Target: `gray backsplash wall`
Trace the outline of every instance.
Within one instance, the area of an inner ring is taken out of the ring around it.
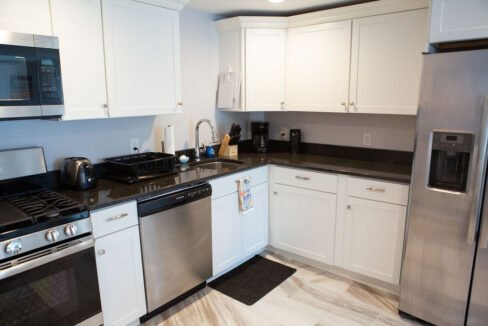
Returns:
[[[331,144],[336,145],[362,147],[409,151],[413,151],[416,123],[416,116],[404,116],[360,114],[321,113],[283,112],[269,112],[262,115],[251,115],[251,120],[257,120],[264,119],[270,122],[270,139],[280,140],[281,128],[299,128],[302,132],[302,141],[312,143]],[[364,133],[371,133],[371,145],[367,146],[363,145],[363,137]]]
[[[216,17],[186,7],[182,12],[180,18],[183,110],[183,114],[166,116],[69,121],[49,121],[33,120],[0,122],[0,150],[21,147],[44,146],[48,170],[58,169],[62,158],[72,156],[86,156],[94,162],[98,162],[107,157],[127,154],[130,148],[129,144],[130,138],[139,138],[141,151],[161,150],[162,127],[170,123],[175,126],[176,149],[194,147],[194,128],[197,121],[202,118],[207,118],[217,125],[221,136],[235,120],[244,126],[243,134],[247,134],[247,126],[249,119],[249,114],[224,113],[216,112],[215,108],[218,68],[218,36],[213,24]],[[202,126],[200,141],[211,140],[209,128]]]

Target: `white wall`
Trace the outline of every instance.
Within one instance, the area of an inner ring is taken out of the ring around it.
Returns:
[[[416,122],[416,116],[410,116],[374,115],[356,114],[319,113],[278,112],[274,113],[265,113],[264,120],[270,122],[270,139],[279,140],[282,127],[289,129],[293,128],[297,128],[301,129],[302,137],[302,141],[312,143],[331,144],[336,145],[398,150],[413,151]],[[371,146],[363,146],[363,133],[371,133]],[[257,120],[263,117],[256,117],[252,115],[251,120]]]
[[[129,152],[129,139],[135,137],[139,138],[142,151],[159,150],[162,136],[161,126],[172,123],[176,130],[175,136],[177,149],[193,147],[195,122],[202,118],[207,118],[217,123],[221,135],[223,130],[227,130],[235,119],[246,129],[250,114],[237,114],[215,113],[215,99],[218,70],[218,42],[217,33],[212,23],[215,17],[202,12],[187,8],[182,11],[180,24],[181,34],[181,54],[182,76],[183,114],[172,116],[128,118],[76,121],[45,121],[37,120],[15,121],[0,121],[0,149],[39,146],[44,146],[48,170],[58,169],[62,158],[72,156],[86,156],[94,162],[98,162],[107,157],[126,154]],[[209,131],[204,125],[201,129],[201,141],[211,139]],[[246,130],[242,133],[246,135]]]

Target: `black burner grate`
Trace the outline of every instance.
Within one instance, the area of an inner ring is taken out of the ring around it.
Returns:
[[[4,199],[26,214],[31,216],[36,224],[50,219],[72,215],[86,210],[86,207],[59,193],[48,190],[39,191],[9,196]]]

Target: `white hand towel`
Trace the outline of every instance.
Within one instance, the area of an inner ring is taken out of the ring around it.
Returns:
[[[250,176],[239,179],[237,182],[238,184],[238,191],[239,209],[241,214],[243,214],[247,213],[253,209],[254,205],[252,196],[251,191],[251,178]]]

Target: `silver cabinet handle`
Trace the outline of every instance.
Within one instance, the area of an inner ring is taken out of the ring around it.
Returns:
[[[108,109],[108,104],[106,103],[105,103],[101,106],[106,109],[107,107]]]
[[[487,128],[488,122],[488,95],[485,99],[482,113],[481,126],[481,130],[479,147],[478,164],[476,168],[475,185],[472,198],[471,199],[471,205],[469,213],[468,233],[467,240],[468,244],[473,244],[477,233],[477,225],[478,225],[481,206],[483,187],[483,183],[486,167],[486,161],[488,141],[488,132]],[[480,247],[482,244],[480,241]]]
[[[351,209],[351,205],[347,205],[346,207],[349,211]]]
[[[128,213],[122,213],[122,214],[115,216],[107,218],[106,221],[109,222],[123,218],[128,217]]]
[[[369,186],[364,189],[376,192],[385,192],[387,191],[383,188],[377,188]]]
[[[309,177],[297,176],[294,177],[297,179],[309,181],[311,179]]]
[[[274,195],[278,195],[278,192],[276,191],[273,192]]]
[[[104,249],[99,249],[97,252],[99,256],[100,254],[100,256],[105,254],[106,251]]]
[[[183,102],[179,102],[178,101],[177,106],[182,106],[183,104]]]

